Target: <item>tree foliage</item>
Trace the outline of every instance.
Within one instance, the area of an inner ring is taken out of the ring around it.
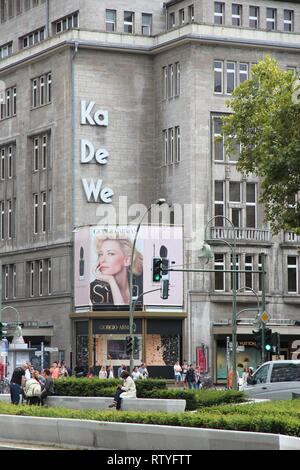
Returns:
[[[226,137],[225,145],[228,153],[233,153],[239,141],[241,145],[241,150],[236,169],[247,175],[252,173],[262,178],[260,202],[264,204],[266,221],[270,221],[272,233],[277,233],[281,230],[288,230],[300,234],[300,200],[299,196],[300,186],[300,121],[299,82],[293,71],[285,71],[281,70],[276,60],[266,56],[262,61],[252,67],[250,79],[244,82],[233,91],[232,98],[226,103],[234,113],[223,118],[223,130]]]

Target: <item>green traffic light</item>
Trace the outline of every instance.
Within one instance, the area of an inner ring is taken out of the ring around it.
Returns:
[[[266,350],[269,351],[271,350],[271,345],[270,344],[266,344],[265,347]]]

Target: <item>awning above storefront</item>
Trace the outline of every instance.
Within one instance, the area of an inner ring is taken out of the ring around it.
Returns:
[[[267,327],[272,329],[273,332],[277,332],[282,335],[300,336],[300,326],[296,326],[290,325],[286,326],[280,325],[268,324]],[[232,331],[231,325],[216,325],[212,327],[212,333],[215,335],[219,334],[220,335],[231,335]],[[253,335],[252,331],[257,329],[257,326],[253,325],[237,325],[237,334],[244,335]]]

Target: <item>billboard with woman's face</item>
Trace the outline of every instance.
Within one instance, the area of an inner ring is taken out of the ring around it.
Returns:
[[[168,261],[170,267],[177,265],[183,265],[183,246],[182,227],[141,226],[136,241],[132,265],[131,261],[133,245],[137,227],[123,226],[97,227],[94,227],[84,227],[77,230],[75,234],[75,306],[125,306],[130,304],[129,279],[131,268],[133,275],[133,294],[137,304],[152,305],[181,306],[183,301],[183,277],[181,272],[169,272],[169,298],[164,300],[160,297],[160,283],[154,282],[152,272],[153,258],[158,257]],[[155,292],[145,293],[156,289]]]

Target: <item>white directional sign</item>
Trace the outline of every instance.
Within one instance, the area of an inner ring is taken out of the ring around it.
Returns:
[[[58,352],[58,348],[56,347],[46,347],[45,346],[44,351],[49,352]]]

